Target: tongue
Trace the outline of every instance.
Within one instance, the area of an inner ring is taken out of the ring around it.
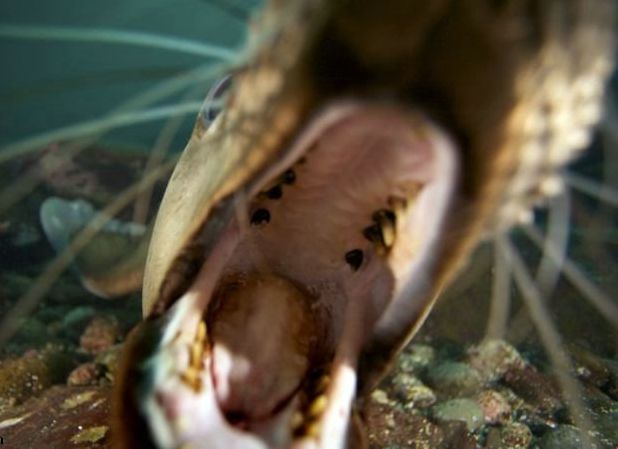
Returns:
[[[221,408],[231,423],[242,427],[257,419],[270,417],[277,407],[289,398],[299,386],[309,367],[310,353],[316,342],[315,325],[310,309],[309,298],[289,281],[273,276],[253,276],[225,284],[219,291],[216,305],[209,313],[208,321],[213,349],[213,373],[217,399]]]

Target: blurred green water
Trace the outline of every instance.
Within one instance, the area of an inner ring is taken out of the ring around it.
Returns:
[[[18,39],[0,36],[0,146],[60,127],[102,116],[132,96],[174,76],[210,61],[202,57],[168,50],[121,44]],[[27,25],[84,28],[101,28],[145,32],[188,39],[212,44],[233,50],[241,47],[245,37],[245,21],[257,4],[257,0],[113,0],[102,2],[67,0],[50,1],[36,0],[6,0],[0,3],[0,25]],[[105,142],[147,148],[152,145],[162,125],[162,120],[111,132],[104,137]],[[174,149],[182,150],[195,118],[191,114],[186,117],[173,143]],[[172,104],[183,98],[184,92],[167,98],[160,104]],[[208,86],[197,86],[195,94],[199,98],[204,96]]]

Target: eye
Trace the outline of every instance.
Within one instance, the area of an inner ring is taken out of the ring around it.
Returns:
[[[202,108],[202,120],[207,128],[215,119],[222,109],[225,97],[232,83],[232,74],[227,74],[215,82],[212,86],[207,95]]]

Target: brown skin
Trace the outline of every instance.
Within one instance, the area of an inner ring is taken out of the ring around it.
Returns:
[[[361,395],[367,394],[381,377],[403,345],[415,334],[442,288],[451,280],[484,234],[510,226],[516,217],[508,210],[525,211],[542,194],[539,184],[559,165],[545,156],[566,130],[577,128],[586,129],[593,124],[570,113],[570,105],[551,95],[555,77],[563,79],[568,93],[586,76],[604,83],[611,65],[611,2],[578,0],[550,1],[443,0],[437,1],[388,0],[318,1],[298,2],[272,1],[255,27],[254,41],[266,39],[236,76],[228,105],[216,128],[205,135],[200,119],[170,182],[154,230],[145,274],[143,311],[150,322],[167,309],[187,288],[233,211],[232,193],[249,190],[272,161],[281,158],[311,115],[335,98],[379,99],[420,108],[454,135],[461,150],[462,167],[455,209],[443,237],[445,242],[423,310],[400,327],[373,337],[362,354],[359,369]],[[115,428],[131,438],[138,438],[120,404],[127,403],[136,348],[128,341],[118,394],[125,398],[115,402],[121,424]],[[540,123],[549,124],[564,108],[571,119],[566,125],[553,127],[541,135],[528,132],[525,121],[535,113]],[[535,150],[542,153],[535,165],[526,167],[523,159]],[[601,92],[580,98],[584,104],[599,102]],[[513,182],[525,175],[523,186],[515,191]],[[567,143],[562,151],[569,154],[573,149]],[[578,9],[586,3],[586,15]],[[544,145],[533,147],[542,137]],[[266,37],[259,30],[273,32]]]

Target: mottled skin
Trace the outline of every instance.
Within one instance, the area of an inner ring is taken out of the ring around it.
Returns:
[[[330,101],[341,98],[376,100],[422,109],[455,137],[462,163],[454,201],[430,283],[416,312],[397,322],[380,322],[362,352],[359,365],[360,398],[376,384],[403,345],[415,334],[442,288],[448,283],[483,236],[511,227],[535,202],[553,190],[556,172],[585,145],[591,127],[598,119],[604,84],[612,65],[612,2],[600,0],[512,1],[469,0],[455,1],[317,1],[286,2],[273,0],[254,24],[250,58],[235,77],[229,100],[219,120],[207,132],[199,120],[169,184],[154,230],[144,278],[143,309],[147,321],[161,315],[187,288],[235,210],[235,200],[251,189],[273,162],[285,156],[291,142],[310,117]],[[117,447],[130,447],[140,441],[130,417],[125,414],[117,431],[129,437]],[[129,401],[130,367],[120,381],[119,392]],[[128,343],[126,363],[144,350]]]

